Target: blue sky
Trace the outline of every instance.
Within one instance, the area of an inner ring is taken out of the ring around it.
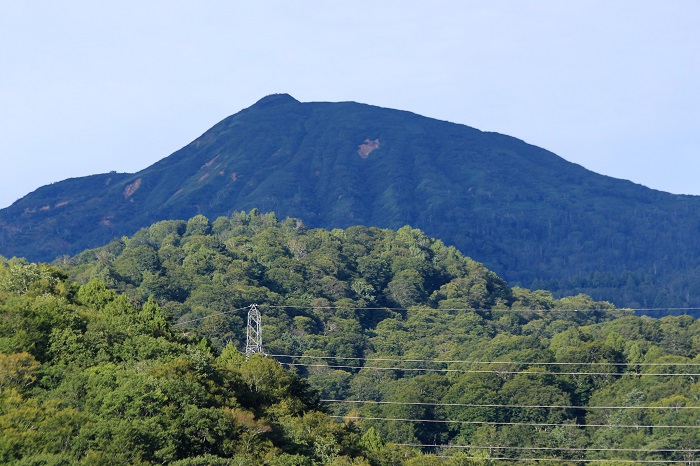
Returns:
[[[302,101],[355,101],[405,110],[521,138],[594,171],[673,193],[700,194],[697,175],[700,171],[700,2],[694,0],[634,1],[565,0],[305,1],[95,1],[0,0],[0,208],[43,185],[68,178],[112,171],[135,172],[181,148],[223,118],[272,93],[285,92]]]

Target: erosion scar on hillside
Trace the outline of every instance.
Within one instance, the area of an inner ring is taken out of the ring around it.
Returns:
[[[359,156],[363,158],[367,158],[372,152],[376,150],[380,147],[380,143],[379,139],[370,140],[368,137],[362,144],[358,146],[357,152]]]

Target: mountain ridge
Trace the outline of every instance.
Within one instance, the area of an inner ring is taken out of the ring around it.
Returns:
[[[617,300],[622,304],[651,305],[664,290],[671,297],[672,287],[659,282],[658,276],[676,280],[678,271],[695,274],[700,266],[700,243],[694,234],[700,230],[700,197],[671,194],[592,172],[553,153],[513,137],[397,110],[350,102],[300,102],[287,94],[273,94],[226,118],[181,149],[132,175],[112,173],[67,180],[38,189],[0,212],[0,254],[24,256],[32,260],[49,260],[102,244],[160,220],[185,219],[201,213],[211,218],[253,208],[283,216],[299,218],[311,227],[344,228],[357,224],[393,228],[410,225],[459,248],[512,282],[534,288],[587,292],[598,299],[614,299],[591,292],[591,288],[612,289],[621,279],[641,283],[651,280],[655,295],[640,293]],[[676,304],[700,304],[700,289],[680,299]],[[604,283],[591,284],[594,274],[605,275]]]

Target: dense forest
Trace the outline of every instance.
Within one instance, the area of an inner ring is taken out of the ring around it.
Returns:
[[[152,464],[194,465],[309,465],[313,464],[370,465],[364,456],[380,458],[386,450],[379,447],[368,453],[368,440],[353,423],[337,423],[319,409],[318,398],[307,384],[272,360],[256,356],[247,360],[231,344],[220,351],[213,350],[206,339],[196,340],[172,329],[169,319],[152,299],[135,308],[127,299],[95,280],[81,286],[69,284],[57,270],[34,264],[11,263],[0,268],[0,463],[23,465],[129,465]]]
[[[0,463],[30,465],[97,464],[444,465],[495,464],[516,459],[620,464],[629,461],[687,462],[700,460],[700,322],[689,316],[646,317],[582,295],[555,299],[550,292],[513,287],[481,264],[407,226],[397,231],[359,226],[335,230],[309,229],[296,219],[283,220],[253,210],[210,221],[200,214],[187,221],[163,221],[106,245],[47,266],[16,259],[0,260]],[[252,303],[261,311],[264,354],[245,359],[246,314]]]

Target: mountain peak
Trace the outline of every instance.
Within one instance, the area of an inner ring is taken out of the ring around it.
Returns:
[[[57,183],[29,195],[0,212],[0,254],[7,257],[24,256],[31,260],[47,260],[99,245],[165,219],[184,220],[201,213],[212,219],[255,208],[281,216],[302,219],[309,228],[347,228],[356,224],[397,229],[407,224],[460,249],[511,281],[538,289],[551,282],[550,290],[567,294],[586,293],[632,305],[699,306],[700,292],[692,280],[700,266],[700,243],[697,239],[697,225],[700,221],[700,196],[678,197],[589,172],[551,153],[508,136],[495,134],[406,112],[350,102],[300,102],[287,94],[273,94],[220,122],[191,144],[133,175],[114,174]],[[645,286],[650,269],[654,271],[656,286]],[[681,286],[689,291],[682,296],[671,298]]]
[[[262,108],[266,108],[286,104],[297,103],[301,103],[290,95],[285,93],[279,93],[277,94],[272,94],[264,97],[255,103],[252,107]]]

